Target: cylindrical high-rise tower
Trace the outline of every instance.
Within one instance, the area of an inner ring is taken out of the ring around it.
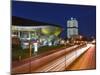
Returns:
[[[74,18],[71,17],[71,19],[67,21],[67,38],[71,38],[73,36],[78,35],[78,21]]]

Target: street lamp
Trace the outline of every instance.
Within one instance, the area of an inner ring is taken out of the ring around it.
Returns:
[[[65,43],[65,71],[66,69],[66,47],[67,43]]]
[[[32,43],[30,39],[29,44],[29,55],[31,58],[32,54]]]
[[[29,54],[30,60],[29,71],[31,74],[31,62],[32,50],[32,43],[30,39],[29,42]]]

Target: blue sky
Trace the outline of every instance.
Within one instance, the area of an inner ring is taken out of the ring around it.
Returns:
[[[62,27],[64,30],[61,36],[64,37],[68,36],[67,35],[67,31],[66,33],[67,29],[67,25],[66,23],[69,18],[70,20],[70,17],[73,17],[77,19],[79,23],[79,33],[82,35],[90,37],[91,36],[95,36],[96,34],[96,6],[90,6],[76,5],[60,4],[43,3],[29,2],[13,1],[12,2],[12,16],[16,16],[24,18],[33,20],[40,21],[53,24],[57,24],[61,26],[62,26]]]

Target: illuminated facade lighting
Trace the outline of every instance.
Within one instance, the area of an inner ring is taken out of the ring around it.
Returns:
[[[71,17],[71,19],[67,21],[67,38],[70,38],[75,35],[78,35],[78,21],[74,18]]]

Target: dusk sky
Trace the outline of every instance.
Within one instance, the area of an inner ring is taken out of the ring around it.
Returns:
[[[79,24],[78,27],[79,25],[79,34],[86,36],[95,36],[96,34],[96,7],[94,6],[90,6],[76,5],[60,4],[43,3],[27,2],[16,1],[12,1],[12,16],[16,16],[32,20],[44,22],[52,24],[56,24],[61,26],[64,30],[61,36],[64,37],[68,36],[67,35],[67,20],[71,18],[72,17],[76,18],[78,20]]]

